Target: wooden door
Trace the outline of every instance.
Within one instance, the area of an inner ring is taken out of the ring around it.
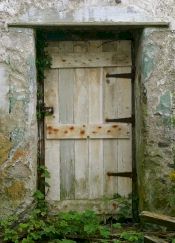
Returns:
[[[106,119],[111,119],[131,117],[131,80],[127,78],[123,78],[107,77],[112,74],[131,72],[131,45],[130,41],[67,41],[61,42],[49,43],[47,50],[52,56],[52,68],[46,72],[45,87],[45,105],[54,108],[54,114],[45,118],[45,162],[51,174],[49,182],[50,186],[47,197],[49,201],[55,205],[57,209],[66,210],[76,210],[93,209],[102,213],[114,213],[115,208],[112,199],[115,194],[119,194],[123,196],[128,196],[132,190],[132,183],[131,178],[115,176],[110,176],[109,173],[128,172],[132,172],[131,131],[131,125],[126,123],[115,123],[106,122]]]

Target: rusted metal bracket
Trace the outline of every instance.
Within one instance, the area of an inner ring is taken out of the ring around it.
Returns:
[[[42,110],[42,112],[43,112],[45,116],[49,116],[54,114],[54,108],[52,107],[48,107],[44,106]]]
[[[135,124],[135,120],[133,116],[132,117],[120,118],[112,119],[108,119],[108,118],[104,121],[109,122],[115,122],[126,123],[130,123]]]
[[[106,77],[107,78],[119,78],[132,79],[133,74],[131,73],[124,73],[112,74],[108,74],[107,72]]]
[[[106,78],[118,78],[131,79],[131,82],[134,82],[135,74],[135,68],[133,65],[132,68],[131,73],[121,73],[111,74],[107,73],[106,76]]]
[[[123,177],[127,177],[132,178],[132,172],[107,172],[107,175],[110,176],[114,176]]]

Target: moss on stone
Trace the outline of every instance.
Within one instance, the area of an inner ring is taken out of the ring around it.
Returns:
[[[5,136],[2,134],[0,134],[0,142],[1,140],[0,147],[0,164],[1,164],[7,160],[8,159],[8,155],[11,148],[12,148],[12,144],[10,140]]]
[[[14,183],[10,186],[6,188],[6,192],[8,197],[13,200],[16,201],[20,200],[24,197],[25,193],[25,189],[26,191],[24,184],[24,182],[20,181],[14,181]]]

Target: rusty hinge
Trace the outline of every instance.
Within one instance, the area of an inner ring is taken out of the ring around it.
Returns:
[[[131,79],[132,83],[134,81],[135,75],[135,68],[133,65],[132,68],[131,73],[121,73],[111,74],[107,73],[106,76],[106,78],[118,78]]]
[[[131,117],[121,118],[112,119],[108,119],[108,118],[104,121],[109,122],[115,122],[126,123],[130,123],[134,124],[135,122],[134,116]]]
[[[124,73],[112,74],[108,74],[107,72],[106,77],[107,78],[119,78],[132,79],[133,75],[132,73]]]
[[[107,172],[107,175],[110,176],[114,176],[123,177],[127,177],[132,178],[133,176],[132,172]]]
[[[53,115],[54,113],[54,111],[53,107],[48,107],[44,106],[42,110],[42,112],[43,112],[45,116]]]

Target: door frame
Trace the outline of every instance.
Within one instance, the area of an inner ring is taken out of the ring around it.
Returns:
[[[101,36],[100,40],[107,37],[111,40],[131,40],[131,52],[132,64],[131,83],[132,91],[131,89],[132,95],[132,111],[131,109],[132,114],[131,118],[132,128],[132,212],[134,220],[138,222],[138,190],[137,179],[136,156],[136,152],[135,121],[135,81],[134,83],[135,77],[135,41],[133,35],[133,31],[123,30],[116,31],[116,28],[111,28],[111,25],[107,32],[104,36],[100,35]],[[38,120],[38,165],[45,165],[45,128],[44,130],[45,125],[44,116]],[[57,40],[58,36],[60,35],[63,41],[69,40],[71,33],[68,25],[67,28],[53,29],[51,33],[46,29],[42,29],[46,34],[46,41],[51,41],[53,38],[53,41]],[[82,40],[82,38],[85,40],[93,40],[94,35],[89,37],[89,29],[85,26],[80,27],[81,31],[75,25],[75,29],[71,25],[71,31],[73,29],[77,34],[76,39],[78,36],[78,31],[80,39],[75,40]],[[44,95],[36,102],[39,104],[40,113],[45,113]],[[43,179],[39,173],[38,176],[38,188],[46,194],[45,189],[43,185]],[[44,86],[44,82],[38,84],[38,90],[44,94]],[[97,26],[99,27],[94,30],[98,33],[102,33],[99,31],[104,31],[102,26]],[[67,30],[70,34],[62,38],[62,36]],[[80,32],[83,32],[83,37],[81,36]],[[36,31],[36,39],[37,37],[37,29]],[[75,37],[75,32],[74,35]]]

